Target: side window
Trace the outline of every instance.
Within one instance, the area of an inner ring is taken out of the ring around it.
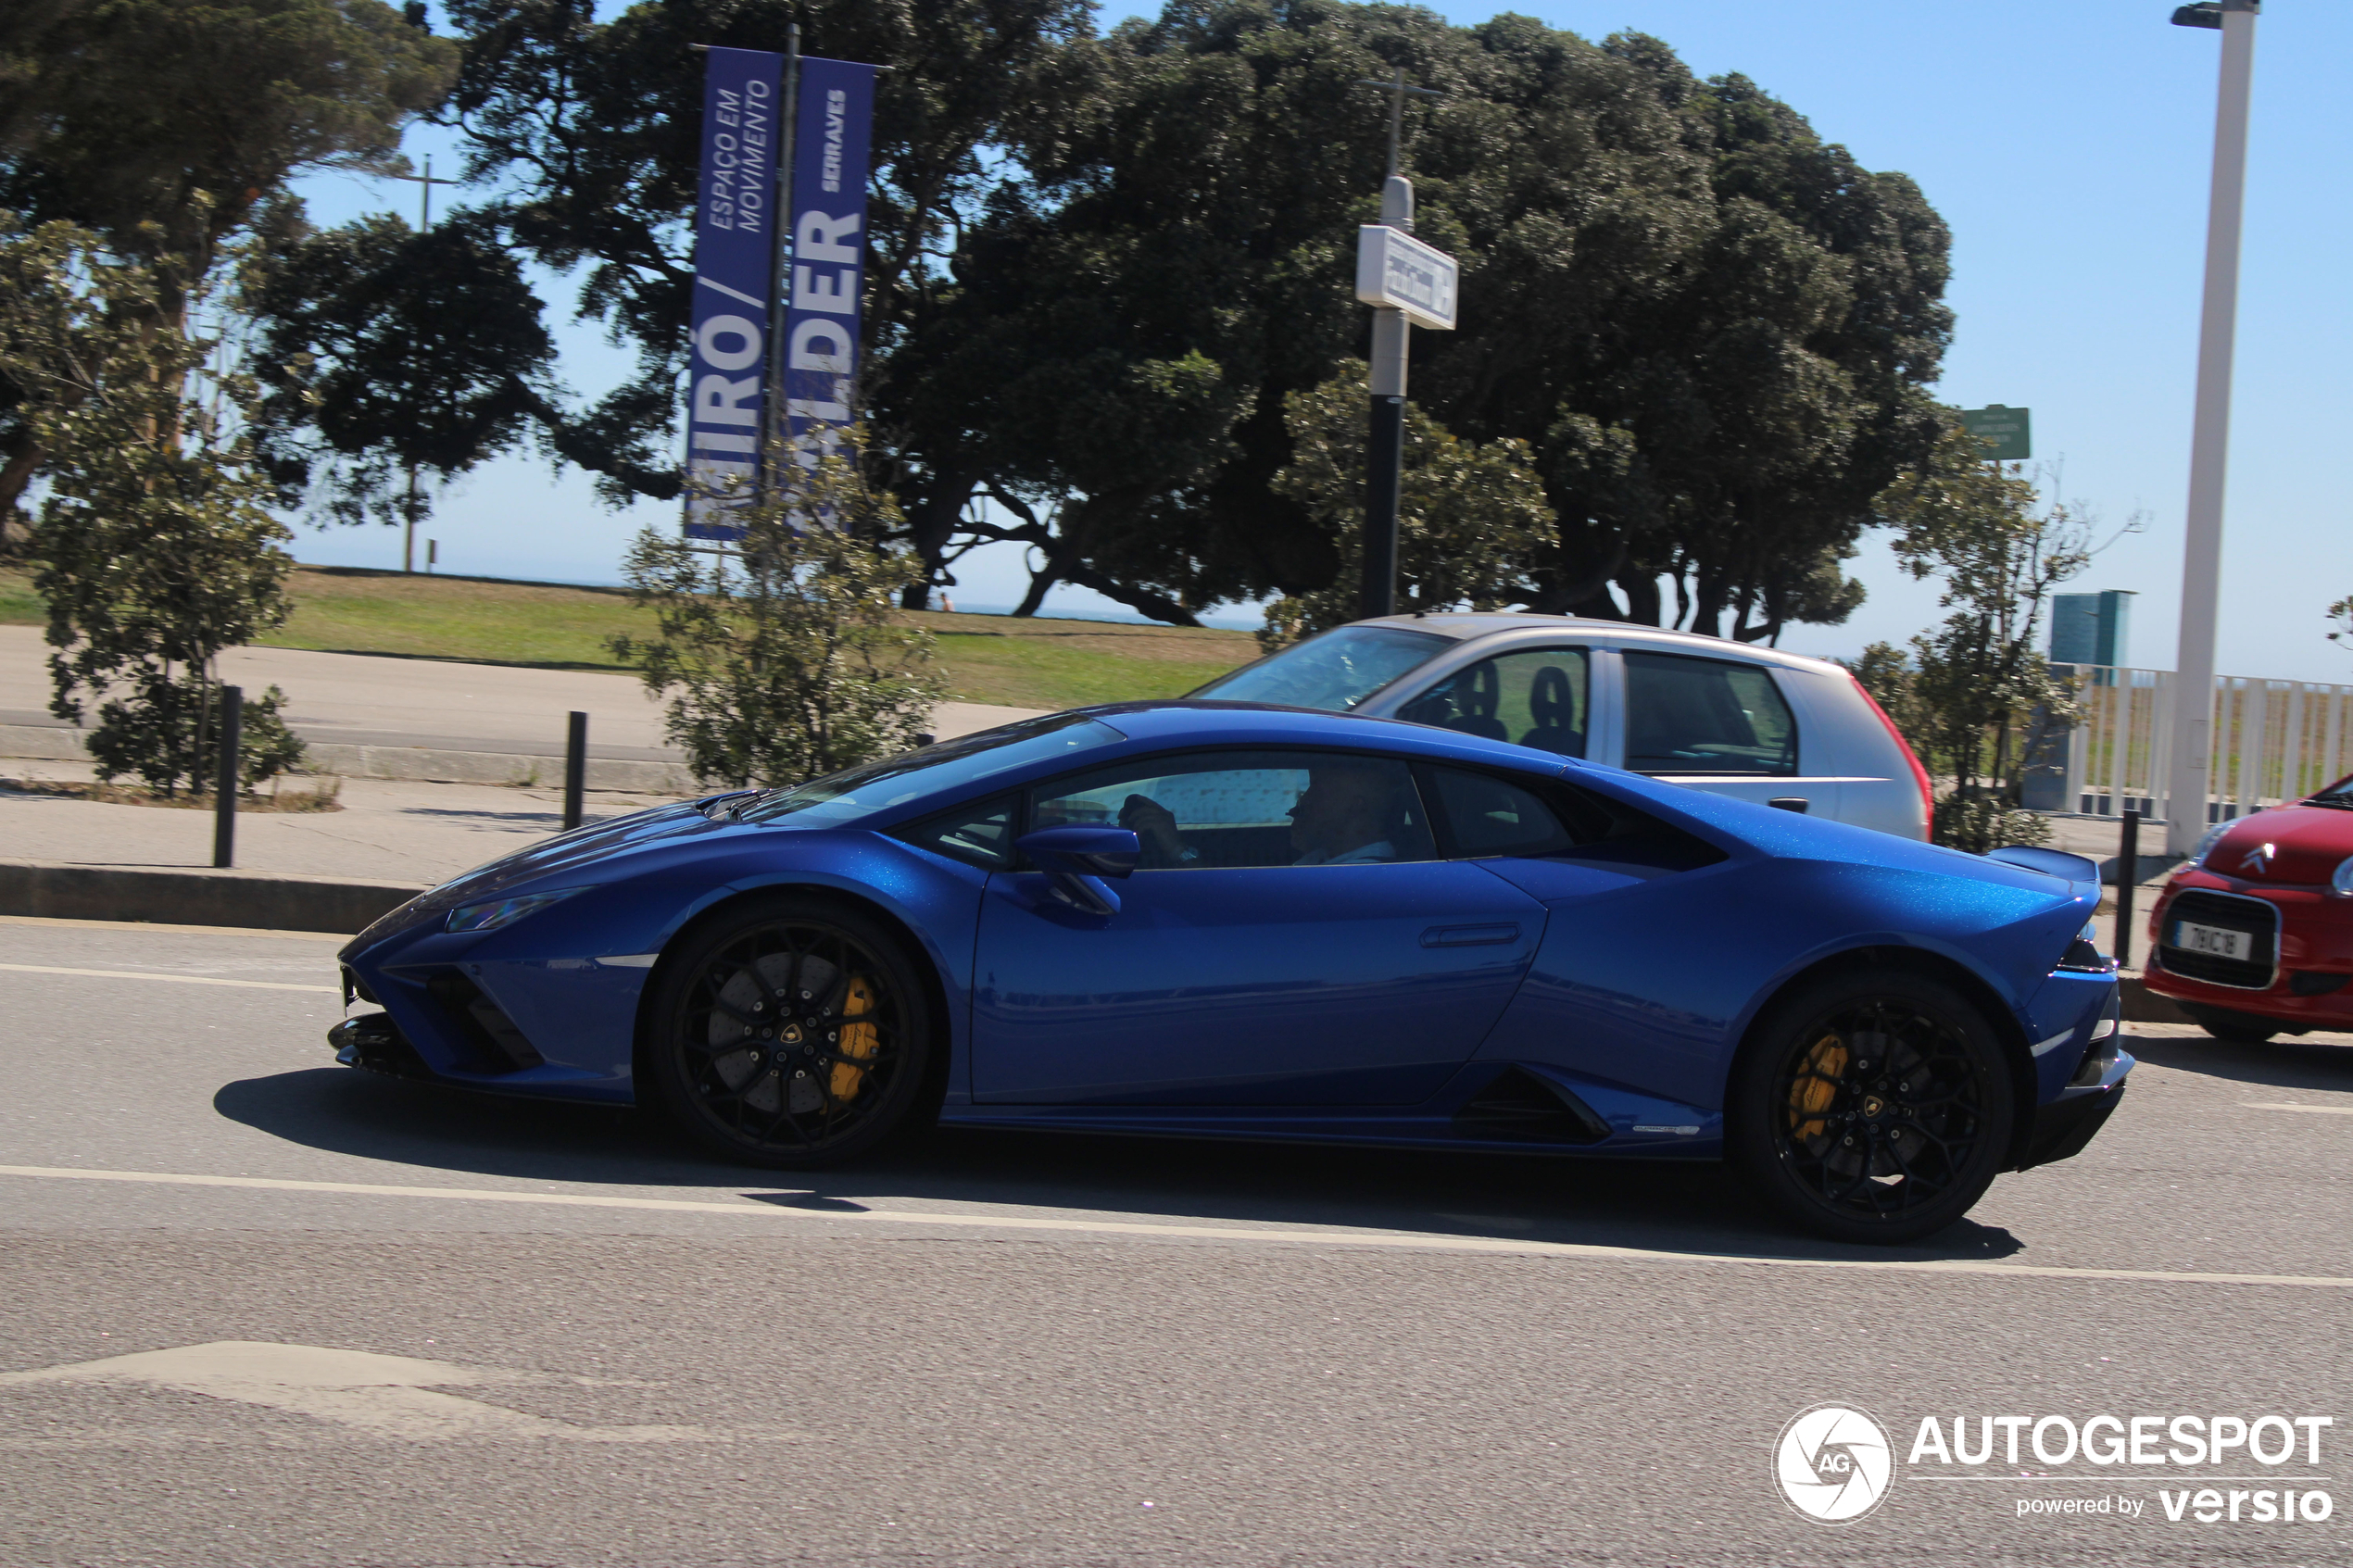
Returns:
[[[1585,757],[1588,706],[1587,655],[1581,648],[1546,648],[1499,655],[1451,675],[1400,711],[1400,718],[1487,738],[1508,741],[1568,757]]]
[[[1401,761],[1351,754],[1266,750],[1222,752],[1148,759],[1038,786],[1030,821],[1037,829],[1070,823],[1116,823],[1138,832],[1143,870],[1233,869],[1302,865],[1386,863],[1436,859],[1435,846],[1409,768]]]
[[[1490,775],[1440,767],[1428,769],[1433,809],[1443,828],[1450,853],[1461,858],[1529,857],[1557,854],[1573,847],[1578,840],[1550,806],[1526,788]]]
[[[1792,713],[1767,670],[1746,663],[1629,650],[1623,656],[1626,673],[1626,767],[1630,771],[1667,774],[1795,774],[1798,771],[1798,735]]]
[[[1000,797],[988,801],[974,804],[901,830],[898,835],[908,843],[992,871],[1011,868],[1016,797]]]
[[[1463,859],[1552,857],[1608,867],[1642,875],[1693,870],[1726,859],[1722,850],[1640,809],[1560,781],[1529,785],[1485,773],[1442,766],[1425,766],[1418,771],[1447,855]]]

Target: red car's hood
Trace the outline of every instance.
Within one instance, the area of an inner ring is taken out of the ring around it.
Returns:
[[[2262,810],[2240,821],[2217,841],[2202,862],[2204,869],[2223,876],[2285,885],[2327,884],[2336,866],[2353,853],[2353,809],[2296,805]]]

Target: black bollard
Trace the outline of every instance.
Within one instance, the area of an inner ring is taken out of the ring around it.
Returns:
[[[2120,969],[2130,968],[2131,960],[2134,894],[2137,882],[2137,844],[2142,813],[2134,809],[2122,812],[2114,949],[2114,956]]]
[[[584,711],[570,711],[564,784],[563,830],[570,831],[582,826],[584,813],[585,771],[588,714]]]
[[[233,865],[235,815],[240,786],[240,759],[242,705],[242,688],[233,685],[221,687],[219,732],[220,743],[216,780],[216,820],[213,867],[229,868]]]

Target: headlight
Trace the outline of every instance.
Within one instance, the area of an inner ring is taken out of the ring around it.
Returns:
[[[2217,823],[2207,830],[2196,845],[2188,863],[2202,865],[2207,855],[2227,831],[2237,824],[2237,820],[2230,819]]]
[[[494,930],[512,923],[586,889],[572,888],[468,905],[452,909],[447,919],[445,930],[451,933],[480,933]]]
[[[2080,972],[2107,973],[2113,969],[2112,961],[2098,949],[2095,922],[2088,922],[2072,941],[2056,967],[2061,971]]]
[[[2353,897],[2353,857],[2349,857],[2338,864],[2331,877],[2330,885],[2332,893],[2341,896]]]

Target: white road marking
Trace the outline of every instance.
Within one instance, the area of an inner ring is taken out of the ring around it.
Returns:
[[[212,985],[323,994],[341,997],[339,986],[292,984],[142,972],[128,972],[51,966],[0,963],[0,971],[57,975],[159,981]]]
[[[623,1196],[350,1183],[258,1177],[0,1165],[0,1176],[163,1185],[723,1215],[1126,1236],[1157,1239],[1209,1240],[1583,1259],[2050,1279],[2353,1288],[2353,1277],[2004,1264],[1968,1260],[1831,1259],[1706,1252],[1490,1237],[1331,1230],[1299,1230],[920,1210],[840,1210],[766,1204],[750,1198],[726,1201],[638,1198]]]
[[[2245,1108],[2323,1114],[2353,1115],[2353,1106],[2336,1106],[2278,1102],[2241,1102]]]
[[[266,928],[87,920],[0,914],[0,925],[160,934],[180,934],[321,942],[346,944],[352,939],[350,935]]]
[[[195,1393],[230,1401],[287,1411],[359,1430],[374,1436],[406,1440],[550,1438],[597,1442],[653,1442],[707,1438],[712,1435],[686,1426],[593,1427],[542,1418],[436,1390],[447,1386],[554,1383],[563,1381],[547,1375],[333,1348],[264,1342],[220,1341],[0,1375],[0,1386],[61,1383],[130,1384]]]

